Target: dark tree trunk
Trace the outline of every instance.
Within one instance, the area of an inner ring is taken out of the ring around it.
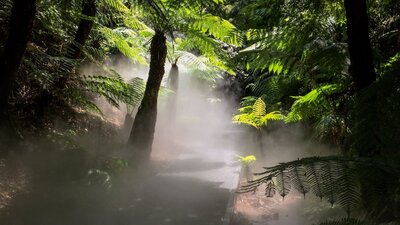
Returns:
[[[346,11],[348,44],[351,65],[349,69],[349,73],[353,78],[356,94],[354,113],[354,120],[353,133],[355,138],[353,146],[361,157],[373,157],[380,154],[382,144],[377,133],[380,127],[376,105],[377,97],[376,88],[370,89],[366,93],[365,91],[376,79],[376,75],[374,69],[371,45],[369,38],[367,6],[367,0],[345,0],[344,2]],[[369,187],[371,183],[380,183],[385,184],[386,176],[380,177],[375,176],[371,177],[362,176],[360,180],[361,184],[361,193],[364,206],[370,214],[381,222],[395,221],[395,207],[392,201],[385,201],[385,195],[388,191],[384,185],[382,185],[382,201],[376,202],[370,198],[370,194]]]
[[[151,152],[157,116],[157,106],[158,94],[165,71],[164,67],[167,53],[166,38],[161,31],[156,30],[156,32],[151,42],[150,53],[151,55],[149,76],[146,85],[144,96],[135,118],[134,122],[128,142],[129,146],[133,148],[133,153],[134,161],[142,164],[146,164],[149,161]]]
[[[80,21],[77,32],[75,36],[74,41],[69,47],[67,54],[67,57],[74,59],[80,58],[82,54],[82,48],[85,44],[87,40],[88,39],[94,23],[93,20],[82,18]],[[93,17],[92,18],[96,16],[96,9],[95,0],[86,0],[83,2],[83,6],[82,15],[89,17]]]
[[[347,20],[347,27],[348,45],[351,65],[349,69],[350,74],[353,78],[355,87],[357,92],[362,90],[372,84],[376,79],[376,75],[374,69],[371,46],[369,37],[368,24],[368,18],[367,11],[366,0],[344,0],[345,7]]]
[[[96,15],[96,7],[95,0],[84,0],[82,7],[82,15],[86,17],[91,17],[92,19],[88,18],[82,18],[79,23],[77,31],[75,35],[74,40],[68,47],[66,57],[72,59],[79,59],[82,55],[82,49],[88,39],[94,23],[93,19]],[[43,119],[49,109],[49,107],[54,100],[54,95],[48,91],[44,91],[40,96],[37,101],[38,103],[38,107],[35,111],[38,118]],[[64,69],[60,76],[56,82],[56,89],[63,90],[66,86],[67,81],[70,77],[72,71],[74,67],[74,65],[66,61],[62,66]]]
[[[354,119],[353,130],[353,135],[354,139],[353,144],[353,148],[357,151],[360,156],[373,156],[379,154],[380,148],[380,141],[377,132],[379,126],[376,108],[376,94],[372,93],[366,93],[364,90],[370,86],[376,79],[376,75],[374,69],[371,46],[369,38],[368,24],[367,5],[366,0],[345,0],[344,4],[346,12],[347,22],[347,27],[348,45],[351,64],[349,68],[349,72],[353,79],[356,92],[353,114]],[[371,92],[375,90],[368,90]]]
[[[6,132],[11,129],[8,116],[8,99],[10,98],[13,86],[16,80],[17,72],[19,68],[29,40],[31,35],[36,12],[36,0],[14,0],[11,13],[10,26],[8,37],[6,41],[3,54],[0,60],[0,73],[1,71],[0,80],[0,131]],[[0,140],[1,143],[5,140]]]
[[[94,23],[93,19],[86,18],[82,18],[80,21],[77,32],[75,35],[74,42],[69,45],[66,56],[71,59],[79,59],[82,55],[82,49],[88,39]],[[96,7],[95,0],[84,0],[83,2],[82,15],[86,17],[90,17],[92,18],[96,16]],[[65,83],[68,79],[68,77],[61,77],[57,84],[60,89],[62,89],[65,87]],[[70,64],[66,65],[67,69],[66,73],[68,74],[73,70],[73,65]]]

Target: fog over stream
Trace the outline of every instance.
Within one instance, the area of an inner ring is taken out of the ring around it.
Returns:
[[[33,183],[32,191],[18,196],[9,210],[1,215],[2,225],[115,225],[159,225],[163,224],[184,225],[203,225],[232,224],[231,218],[234,213],[246,213],[252,224],[267,224],[300,225],[312,221],[305,211],[318,209],[326,213],[318,204],[322,204],[310,196],[305,200],[293,191],[284,201],[279,195],[269,200],[263,196],[256,196],[261,206],[260,210],[255,210],[245,203],[246,199],[234,192],[238,186],[241,166],[236,155],[256,155],[257,161],[251,167],[254,172],[261,172],[263,166],[271,166],[277,163],[312,155],[323,155],[329,153],[330,149],[306,140],[301,127],[292,126],[264,135],[264,157],[257,151],[253,133],[250,128],[233,124],[230,119],[237,109],[238,105],[227,100],[223,95],[212,90],[210,84],[192,76],[181,65],[180,69],[179,90],[176,94],[176,109],[171,111],[171,98],[174,94],[159,96],[158,117],[151,158],[152,169],[141,174],[135,174],[129,171],[111,177],[92,168],[86,168],[84,153],[78,153],[64,157],[45,154],[31,158],[26,156],[36,174],[32,179]],[[123,105],[119,110],[99,99],[97,102],[108,120],[121,127],[121,136],[126,140],[129,129],[123,129],[126,110]],[[128,63],[122,61],[114,64],[115,69],[127,79],[137,76],[146,78],[147,68],[134,68]],[[109,150],[116,153],[122,145]],[[170,65],[166,64],[166,81]],[[327,213],[335,217],[337,211]]]

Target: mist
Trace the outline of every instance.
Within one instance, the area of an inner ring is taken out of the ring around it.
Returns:
[[[28,192],[17,193],[13,201],[0,215],[0,219],[8,225],[79,224],[132,224],[145,225],[172,224],[176,225],[237,224],[238,218],[243,218],[242,224],[283,224],[288,225],[307,224],[312,221],[307,214],[307,209],[313,210],[323,204],[310,196],[306,201],[297,193],[292,193],[283,200],[280,196],[269,198],[265,197],[261,188],[257,193],[236,194],[238,186],[244,184],[241,165],[236,156],[255,155],[258,161],[251,165],[252,172],[261,172],[263,167],[307,156],[328,154],[334,150],[307,140],[303,127],[297,126],[284,126],[263,136],[264,154],[260,154],[255,144],[253,131],[248,127],[233,124],[231,119],[239,104],[231,101],[232,97],[219,93],[212,88],[214,84],[191,75],[184,65],[180,65],[179,90],[175,93],[160,95],[158,103],[158,115],[151,157],[151,167],[138,172],[119,164],[124,164],[123,157],[129,149],[125,145],[134,118],[126,122],[127,106],[113,107],[100,97],[95,101],[103,113],[108,126],[88,127],[85,135],[71,137],[83,149],[69,152],[47,144],[48,139],[36,140],[39,153],[18,156],[25,166],[31,185]],[[135,65],[122,59],[114,59],[110,65],[127,80],[137,77],[146,79],[148,68]],[[105,140],[99,135],[102,129],[108,131],[117,129],[113,136],[115,140]],[[86,66],[82,68],[82,74],[95,74],[96,68],[92,66]],[[167,85],[167,75],[171,65],[167,64],[163,86]],[[337,212],[329,211],[334,217]],[[67,126],[60,122],[59,127]]]

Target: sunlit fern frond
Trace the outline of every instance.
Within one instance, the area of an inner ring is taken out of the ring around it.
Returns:
[[[252,110],[252,106],[253,106],[255,102],[258,98],[254,96],[247,96],[243,98],[242,99],[240,103],[241,106],[244,107],[248,107],[246,106],[250,107],[251,111]]]
[[[260,129],[260,128],[262,125],[258,119],[254,114],[250,113],[244,113],[242,114],[241,114],[233,116],[232,120],[234,123],[241,124],[249,125],[254,127],[258,129]]]
[[[132,30],[125,28],[120,28],[112,29],[105,27],[100,27],[99,30],[101,33],[117,47],[120,52],[129,58],[133,60],[142,64],[147,65],[146,59],[144,58],[143,53],[144,52],[140,51],[142,46],[136,46],[132,47],[128,41],[127,42],[128,37],[132,35],[136,36],[136,32],[135,34]]]
[[[198,56],[186,51],[175,51],[175,57],[179,58],[178,62],[192,69],[197,69],[202,71],[206,71],[210,70],[209,66],[205,63],[207,63],[207,61],[204,57]]]
[[[112,105],[119,108],[119,103],[125,103],[133,106],[137,105],[140,101],[142,96],[140,85],[132,86],[126,83],[120,78],[116,77],[96,76],[87,76],[82,80],[78,80],[80,84],[79,88],[83,91],[94,93],[99,95],[103,97]]]
[[[200,31],[202,33],[207,33],[211,35],[217,39],[229,44],[235,45],[239,45],[236,38],[230,35],[234,34],[235,26],[228,21],[217,16],[209,15],[202,15],[201,17],[197,18],[191,23],[191,27],[192,29]]]
[[[253,105],[253,112],[256,116],[260,116],[260,117],[265,115],[266,113],[266,105],[264,101],[260,98],[258,98]]]
[[[132,16],[128,16],[124,18],[124,25],[127,27],[138,31],[143,30],[151,30],[148,26],[137,18],[138,17]]]
[[[253,110],[253,106],[244,106],[240,108],[239,111],[241,113],[251,113]]]
[[[74,107],[78,107],[83,109],[89,112],[99,115],[99,116],[103,116],[101,109],[96,105],[93,101],[89,100],[88,96],[86,96],[86,94],[76,89],[67,89],[66,92],[68,97],[67,101],[70,105]]]
[[[328,84],[312,90],[304,96],[293,97],[297,100],[293,104],[291,108],[289,113],[286,118],[286,122],[294,122],[299,121],[310,118],[314,116],[319,117],[321,112],[330,112],[332,109],[327,100],[326,97],[334,93],[339,90],[339,86],[334,84]]]
[[[209,67],[213,67],[221,71],[225,71],[231,74],[234,74],[234,71],[227,65],[226,60],[224,60],[227,56],[226,52],[221,50],[223,44],[206,34],[199,32],[201,31],[195,31],[191,30],[186,33],[185,38],[181,41],[177,47],[177,50],[190,52],[195,51],[199,52],[207,61],[207,65],[209,65]]]
[[[233,122],[241,124],[245,124],[250,125],[258,129],[261,129],[261,127],[267,125],[268,121],[278,120],[282,120],[285,118],[284,117],[279,111],[275,111],[267,113],[266,106],[265,102],[260,98],[257,98],[251,106],[244,106],[238,110],[241,114],[236,115],[232,118]],[[251,98],[251,102],[255,99]]]
[[[129,8],[125,6],[122,0],[100,0],[100,2],[102,2],[106,5],[120,12],[121,12],[125,13],[129,11]]]
[[[271,112],[263,116],[261,116],[261,122],[265,125],[267,125],[268,121],[273,121],[284,120],[285,118],[284,114],[283,116],[279,111],[275,111]]]

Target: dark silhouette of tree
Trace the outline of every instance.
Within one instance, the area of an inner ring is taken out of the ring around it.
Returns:
[[[8,101],[11,95],[18,71],[29,40],[31,35],[36,12],[36,0],[14,0],[11,15],[9,27],[8,37],[5,44],[4,51],[0,59],[0,69],[1,73],[0,78],[0,132],[4,132],[3,137],[1,136],[0,143],[8,142],[12,135],[12,131],[13,129],[10,124],[8,114]]]
[[[157,106],[158,94],[165,71],[165,64],[167,53],[166,38],[163,32],[157,29],[152,39],[150,49],[151,58],[150,59],[150,69],[145,91],[144,96],[134,121],[129,140],[129,144],[134,147],[134,151],[135,161],[145,163],[149,160],[154,134],[155,126],[157,118]]]
[[[348,45],[350,57],[351,64],[349,70],[350,74],[353,78],[355,87],[357,91],[362,90],[370,85],[374,82],[376,78],[376,74],[375,74],[372,56],[372,51],[369,37],[368,22],[367,8],[366,4],[366,0],[344,0],[347,22],[347,27]]]

